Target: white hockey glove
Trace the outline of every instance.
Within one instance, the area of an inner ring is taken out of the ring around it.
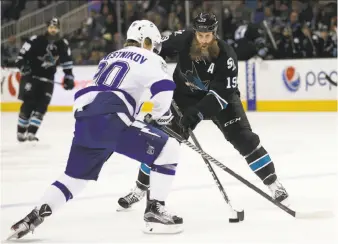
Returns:
[[[163,116],[156,120],[155,121],[158,125],[163,126],[168,125],[172,120],[174,116],[173,115],[171,111],[172,110],[168,110]]]
[[[151,114],[147,114],[144,119],[145,122],[152,125],[157,127],[161,127],[167,125],[171,122],[174,117],[171,111],[172,110],[168,110],[165,114],[158,119],[154,120],[152,118]]]

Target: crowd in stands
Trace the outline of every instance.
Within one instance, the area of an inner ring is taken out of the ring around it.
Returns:
[[[330,1],[306,0],[276,0],[236,1],[209,1],[195,0],[189,2],[189,9],[190,23],[196,14],[202,11],[214,12],[217,16],[221,16],[219,34],[224,40],[236,40],[236,35],[240,34],[240,26],[250,24],[260,24],[265,20],[268,24],[277,44],[280,50],[291,46],[292,53],[288,55],[275,57],[276,58],[296,58],[319,57],[337,57],[337,3]],[[97,64],[104,55],[119,48],[124,41],[126,30],[133,21],[139,19],[147,19],[153,21],[159,28],[164,35],[187,27],[186,20],[185,1],[175,0],[121,1],[121,11],[117,12],[114,0],[104,0],[93,6],[90,11],[90,16],[77,31],[66,36],[70,43],[73,53],[73,58],[76,64],[81,65]],[[328,51],[324,54],[313,53],[308,56],[305,45],[297,45],[296,38],[313,47],[313,40],[316,34],[322,41],[321,45]],[[6,47],[1,47],[4,55],[10,58],[18,51],[13,43],[15,43],[15,39],[8,42]],[[119,13],[121,17],[121,24],[119,29],[117,18]],[[289,53],[282,50],[281,54]]]
[[[22,11],[26,9],[27,0],[4,0],[2,1],[1,2],[1,19],[2,23],[7,22],[13,20],[18,20],[21,16]],[[39,9],[44,7],[52,3],[53,2],[57,2],[60,0],[35,0],[36,4],[36,8]]]

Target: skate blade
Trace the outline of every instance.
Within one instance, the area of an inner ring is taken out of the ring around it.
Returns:
[[[39,141],[26,141],[26,144],[30,147],[36,147],[40,144]]]
[[[168,225],[157,223],[153,223],[145,222],[145,227],[144,225],[143,232],[146,234],[177,234],[183,232],[183,224]]]
[[[133,211],[133,208],[132,207],[126,208],[121,207],[123,206],[118,205],[118,207],[116,209],[117,212],[129,212]]]
[[[289,197],[286,198],[280,202],[282,204],[287,207],[291,206],[290,205]]]
[[[24,224],[20,224],[20,227],[19,225],[18,229],[15,230],[11,229],[12,232],[6,240],[10,240],[14,238],[18,239],[18,235],[19,233],[27,230],[27,228]]]

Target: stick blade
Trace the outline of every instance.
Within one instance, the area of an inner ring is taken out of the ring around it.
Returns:
[[[333,218],[335,216],[333,212],[331,211],[314,211],[310,212],[296,212],[295,218],[300,219],[318,219],[329,218]]]
[[[238,223],[242,221],[244,221],[244,210],[240,211],[232,210],[232,216],[233,217],[229,218],[229,223]]]

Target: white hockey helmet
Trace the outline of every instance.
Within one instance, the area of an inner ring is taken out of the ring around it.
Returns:
[[[127,40],[133,40],[141,44],[142,48],[143,47],[145,38],[149,38],[150,39],[152,43],[152,47],[151,51],[152,51],[158,54],[161,50],[162,45],[161,42],[161,35],[158,29],[155,24],[150,21],[146,20],[137,20],[132,23],[129,28],[127,32]]]

